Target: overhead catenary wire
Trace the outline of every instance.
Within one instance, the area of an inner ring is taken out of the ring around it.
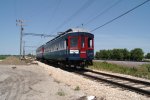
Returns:
[[[114,18],[109,21],[108,21],[100,26],[97,27],[91,30],[90,32],[92,32],[100,28],[101,28],[106,25],[116,20],[129,13],[141,6],[145,4],[150,1],[150,0],[147,0],[143,2],[129,10],[118,16]]]
[[[30,33],[23,33],[24,37],[26,35],[36,36],[47,37],[56,37],[58,35],[52,35],[46,34],[42,34]]]
[[[104,10],[94,17],[88,21],[84,24],[83,23],[84,26],[87,25],[99,17],[106,13],[111,9],[121,2],[123,0],[118,0],[118,1],[114,3],[110,6]]]
[[[66,24],[69,22],[78,15],[80,15],[78,14],[82,12],[89,7],[91,4],[92,6],[92,3],[96,0],[88,0],[87,2],[74,13],[68,18],[62,22],[59,26],[54,29],[55,30],[50,33],[53,33],[57,31],[57,30],[61,28]]]

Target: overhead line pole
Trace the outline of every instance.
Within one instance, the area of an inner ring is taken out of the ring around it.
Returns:
[[[23,29],[24,24],[23,26],[23,20],[16,20],[17,24],[15,25],[20,26],[20,60],[22,56],[22,39],[24,27]]]
[[[23,58],[25,58],[25,41],[23,41]]]

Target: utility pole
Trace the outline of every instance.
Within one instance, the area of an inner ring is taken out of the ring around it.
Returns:
[[[22,27],[26,25],[22,24],[24,23],[24,21],[19,19],[20,20],[16,20],[16,25],[19,26],[20,26],[20,58],[21,60],[24,56],[24,52],[26,51],[24,51],[25,47],[23,47],[23,41],[22,43],[23,37],[23,36],[28,35],[35,36],[48,37],[55,37],[58,35],[53,35],[43,34],[29,33],[23,33],[24,28]],[[25,44],[25,43],[24,42],[24,44]],[[23,52],[22,53],[22,51],[23,51]]]
[[[25,60],[25,41],[23,41],[23,57]]]
[[[23,30],[24,30],[23,25],[24,27],[23,22],[25,21],[21,20],[16,20],[16,22],[17,24],[15,25],[20,26],[20,60],[22,57],[22,42]]]

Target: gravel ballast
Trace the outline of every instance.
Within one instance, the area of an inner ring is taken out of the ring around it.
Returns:
[[[106,83],[101,82],[100,84],[100,82],[96,82],[89,79],[87,79],[82,76],[74,74],[73,73],[62,70],[63,69],[53,67],[40,62],[37,62],[39,66],[39,67],[43,67],[48,73],[48,74],[56,80],[62,83],[66,84],[72,88],[72,89],[76,89],[74,88],[78,87],[83,91],[87,94],[85,95],[92,95],[96,96],[98,100],[100,99],[101,100],[132,100],[130,99],[135,100],[148,100],[149,98],[143,95],[127,90],[119,88],[116,86],[110,85]]]

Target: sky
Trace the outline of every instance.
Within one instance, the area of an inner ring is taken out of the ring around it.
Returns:
[[[57,35],[58,32],[63,32],[70,28],[76,28],[74,27],[84,28],[90,31],[97,27],[102,25],[108,21],[120,15],[136,6],[145,1],[146,0],[0,0],[0,54],[6,54],[19,55],[20,46],[20,26],[16,26],[16,20],[23,20],[24,29],[22,33],[33,33],[40,34]],[[129,50],[136,48],[142,48],[145,54],[150,52],[150,2],[149,2],[120,18],[111,23],[92,32],[95,36],[94,41],[95,51],[103,49],[126,48]],[[52,39],[54,37],[48,37],[28,36],[24,36],[22,41],[25,41],[25,49],[26,53],[31,53],[35,52],[36,48],[41,45]]]

